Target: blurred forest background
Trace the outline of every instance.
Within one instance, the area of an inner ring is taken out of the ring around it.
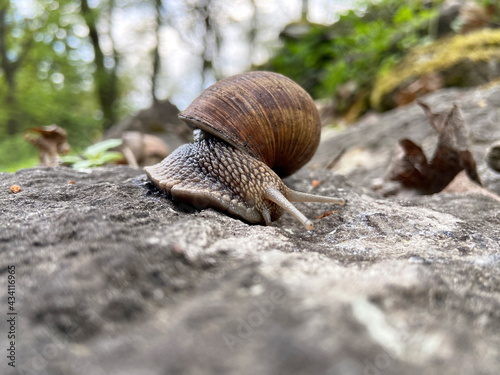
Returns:
[[[67,131],[69,144],[76,153],[101,139],[107,132],[140,110],[170,103],[182,110],[206,87],[223,77],[253,69],[272,70],[287,75],[305,88],[317,100],[325,125],[350,123],[369,112],[387,110],[410,102],[420,95],[444,87],[495,84],[500,76],[500,21],[497,0],[454,1],[398,0],[235,0],[231,2],[220,0],[0,0],[0,172],[35,166],[38,162],[38,151],[22,137],[30,129],[56,124]]]

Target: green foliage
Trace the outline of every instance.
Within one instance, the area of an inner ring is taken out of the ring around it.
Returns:
[[[432,20],[437,16],[437,6],[443,1],[434,1],[432,7],[426,8],[421,1],[383,0],[376,2],[361,1],[357,9],[367,9],[361,15],[354,11],[350,11],[340,17],[339,21],[331,26],[310,25],[308,33],[298,38],[284,36],[284,46],[266,67],[290,77],[299,83],[315,97],[331,97],[339,86],[350,81],[356,82],[361,91],[369,91],[372,86],[379,71],[390,69],[410,47],[432,41]]]
[[[121,139],[107,139],[109,140],[102,141],[88,147],[83,151],[81,155],[70,155],[62,157],[63,163],[70,165],[75,169],[80,169],[91,168],[101,166],[111,162],[123,159],[123,155],[121,152],[109,150],[119,146],[123,143]]]
[[[19,169],[35,167],[38,163],[38,153],[36,148],[23,139],[22,135],[15,135],[8,137],[0,137],[0,172],[14,172]]]
[[[20,134],[34,127],[56,124],[67,131],[69,144],[75,149],[80,149],[96,141],[101,137],[103,126],[102,113],[95,90],[94,74],[95,70],[94,57],[88,29],[81,14],[80,0],[34,0],[17,2],[12,0],[0,2],[0,9],[7,9],[4,21],[6,32],[6,48],[9,62],[17,68],[11,75],[15,86],[8,84],[7,73],[0,64],[0,165],[5,169],[12,170],[14,165],[28,165],[33,162],[32,154],[36,154],[36,149],[22,140]],[[16,159],[12,159],[7,151],[13,147],[22,145],[22,150],[30,150],[29,153],[19,152]],[[7,125],[10,119],[15,121],[14,135],[9,131]],[[103,0],[96,3],[100,6],[110,2]],[[95,8],[95,13],[99,14],[101,8]],[[9,96],[15,99],[8,101]]]

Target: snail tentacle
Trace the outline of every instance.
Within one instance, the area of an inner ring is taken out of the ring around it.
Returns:
[[[296,191],[289,189],[286,195],[287,199],[292,202],[310,202],[331,203],[335,204],[344,205],[346,200],[339,198],[333,197],[323,196],[312,194]]]
[[[274,188],[269,188],[265,191],[264,196],[265,198],[275,203],[286,211],[293,215],[296,219],[302,223],[307,230],[313,230],[314,226],[311,220],[306,217],[292,204],[290,202],[283,194]]]

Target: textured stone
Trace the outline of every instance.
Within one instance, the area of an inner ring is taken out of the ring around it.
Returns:
[[[343,374],[498,374],[500,359],[500,203],[491,197],[472,193],[442,194],[404,199],[382,199],[368,188],[377,172],[351,172],[348,179],[325,169],[304,169],[285,181],[290,187],[302,191],[344,197],[348,204],[340,208],[322,204],[297,204],[310,219],[332,209],[339,210],[315,222],[315,232],[308,232],[286,212],[279,223],[268,226],[250,225],[210,209],[199,211],[169,200],[146,182],[145,174],[122,166],[84,173],[65,168],[40,168],[0,174],[0,297],[6,302],[7,265],[16,265],[18,327],[16,372],[25,374]],[[416,141],[425,140],[430,133],[423,114],[413,105],[388,114],[369,129],[384,137],[397,137],[393,132],[408,128]],[[390,139],[378,140],[365,129],[365,150],[379,150],[386,156],[385,148],[391,145]],[[453,101],[458,93],[452,90],[433,97]],[[477,112],[463,108],[466,118],[486,118]],[[23,189],[15,195],[8,189],[15,184]],[[0,332],[6,332],[7,321],[0,319]],[[11,373],[3,358],[2,373]],[[461,93],[463,103],[474,102]],[[481,178],[486,181],[484,168],[480,165]],[[319,186],[312,188],[313,179],[320,180]],[[492,176],[489,188],[498,186]]]

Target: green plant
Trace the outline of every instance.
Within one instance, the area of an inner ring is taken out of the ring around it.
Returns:
[[[373,86],[377,74],[382,70],[387,70],[394,66],[409,48],[428,43],[434,39],[433,31],[439,5],[443,1],[434,1],[430,7],[425,6],[422,1],[381,0],[377,2],[359,1],[356,11],[350,11],[342,16],[335,24],[328,26],[311,24],[307,33],[298,37],[289,35],[285,32],[283,37],[284,45],[276,55],[268,64],[267,68],[289,76],[300,84],[316,98],[332,97],[339,87],[349,82],[354,82],[359,92],[368,93]],[[365,9],[361,14],[359,9]]]
[[[75,169],[81,169],[97,167],[123,158],[123,154],[121,152],[109,150],[119,146],[123,143],[121,139],[109,139],[104,141],[99,142],[88,147],[79,155],[69,155],[62,158],[63,163],[70,165]]]

